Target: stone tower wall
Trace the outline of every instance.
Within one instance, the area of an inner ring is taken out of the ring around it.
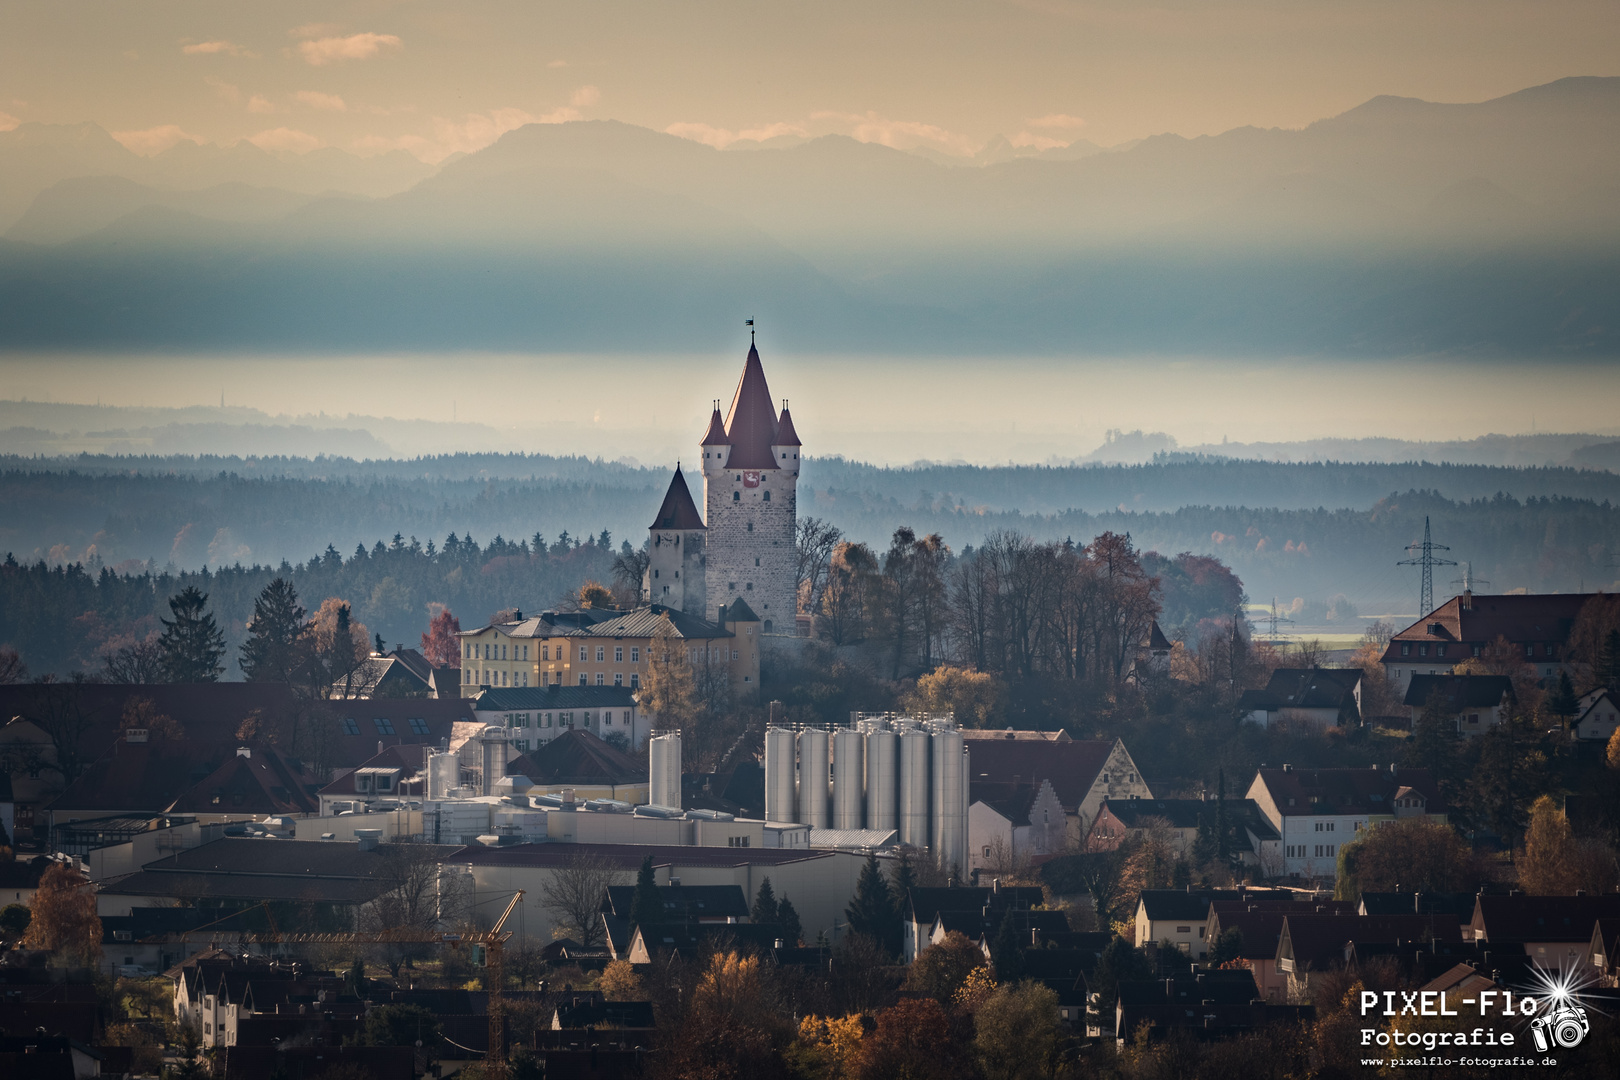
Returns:
[[[703,618],[707,605],[705,531],[654,529],[649,530],[649,561],[646,579],[647,598],[653,603],[666,605]]]
[[[705,467],[705,496],[708,563],[706,569],[707,605],[704,617],[714,621],[721,606],[741,597],[770,629],[768,633],[793,634],[796,609],[796,559],[795,548],[797,468],[758,471],[759,485],[751,487],[744,482],[745,472],[729,470],[712,460]]]

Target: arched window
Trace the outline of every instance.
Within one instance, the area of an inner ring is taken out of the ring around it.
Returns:
[[[771,501],[771,494],[769,490],[768,490],[763,493],[763,501]]]
[[[733,502],[740,502],[740,491],[733,491]]]

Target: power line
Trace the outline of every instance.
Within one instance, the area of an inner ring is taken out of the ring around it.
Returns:
[[[1398,566],[1411,565],[1421,566],[1420,609],[1420,618],[1426,616],[1433,611],[1433,566],[1457,565],[1456,561],[1434,556],[1433,551],[1450,551],[1448,546],[1432,543],[1429,518],[1426,514],[1422,544],[1407,545],[1407,552],[1419,552],[1418,557],[1397,562]]]

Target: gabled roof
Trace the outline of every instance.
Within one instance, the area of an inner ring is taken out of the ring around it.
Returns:
[[[985,886],[929,887],[915,886],[909,890],[907,901],[910,920],[925,925],[932,925],[941,912],[980,912],[988,905],[1003,909],[1010,907],[1027,909],[1044,902],[1042,888],[1035,886],[1003,886],[998,889]]]
[[[662,504],[650,529],[693,530],[705,530],[705,524],[696,507],[678,463]]]
[[[760,621],[759,617],[740,596],[724,608],[720,615],[722,621],[727,623],[756,622]]]
[[[581,786],[600,784],[631,784],[645,782],[648,774],[640,762],[587,731],[578,728],[568,731],[507,765],[508,775],[521,775],[540,785],[575,784]]]
[[[1302,669],[1278,668],[1272,674],[1264,690],[1248,690],[1242,695],[1241,706],[1247,709],[1319,708],[1338,709],[1346,702],[1363,673],[1358,668],[1328,669],[1318,668]]]
[[[1465,608],[1463,595],[1455,596],[1392,638],[1382,658],[1384,662],[1411,663],[1415,657],[1400,655],[1400,645],[1427,642],[1456,642],[1485,645],[1500,636],[1515,644],[1538,642],[1560,644],[1566,641],[1581,608],[1598,594],[1533,594],[1487,595],[1473,594]]]
[[[1474,891],[1460,892],[1362,892],[1358,913],[1367,915],[1422,914],[1441,912],[1455,915],[1466,923],[1472,916],[1477,895]]]
[[[157,808],[167,812],[274,814],[317,813],[320,803],[312,794],[317,782],[271,747],[237,750],[212,773],[180,795],[170,806]]]
[[[1201,825],[1201,815],[1206,815],[1212,826],[1216,815],[1216,805],[1212,802],[1195,799],[1154,799],[1150,800],[1105,800],[1098,816],[1105,810],[1127,828],[1143,827],[1150,818],[1161,818],[1173,828],[1194,830]],[[1240,822],[1247,813],[1246,800],[1227,800],[1228,822]]]
[[[1482,895],[1477,897],[1471,924],[1476,940],[1484,939],[1493,947],[1530,942],[1590,942],[1598,918],[1620,918],[1620,894],[1577,896]]]
[[[726,431],[732,449],[726,464],[727,469],[767,470],[779,467],[770,448],[777,441],[778,421],[757,349],[751,344],[727,420]]]
[[[622,1029],[652,1029],[655,1025],[652,1003],[648,1001],[625,1001],[615,1002],[583,1000],[559,1002],[554,1013],[554,1027],[564,1030],[600,1027]]]
[[[1460,926],[1455,916],[1441,914],[1372,916],[1319,914],[1291,915],[1286,916],[1277,956],[1291,956],[1298,971],[1319,970],[1343,964],[1346,945],[1425,941],[1431,938],[1460,941]]]
[[[1270,792],[1278,810],[1283,816],[1306,816],[1364,814],[1387,814],[1393,812],[1392,799],[1402,786],[1410,787],[1425,795],[1428,814],[1440,814],[1448,810],[1428,770],[1415,768],[1387,769],[1297,769],[1267,768],[1258,770],[1257,778]]]
[[[1512,680],[1509,676],[1491,675],[1425,675],[1413,674],[1403,702],[1408,707],[1425,707],[1432,694],[1438,693],[1447,711],[1456,712],[1468,708],[1491,708],[1501,705],[1505,697],[1512,693]]]
[[[146,743],[118,742],[83,771],[51,805],[59,820],[64,813],[123,811],[154,816],[170,808],[195,787],[212,777],[216,772],[236,758],[237,742],[158,738]],[[224,813],[236,809],[226,806]]]
[[[969,783],[968,805],[983,803],[1015,827],[1030,825],[1029,813],[1042,785],[975,780]]]
[[[658,635],[662,617],[667,617],[677,638],[708,639],[734,636],[730,630],[678,609],[658,604],[651,604],[629,610],[593,608],[570,612],[547,611],[518,622],[498,624],[492,627],[511,638],[542,639],[557,637],[603,637],[646,638]],[[473,636],[491,628],[487,626],[460,633],[462,637]]]
[[[970,746],[970,781],[987,780],[995,782],[1036,782],[1049,779],[1065,811],[1072,813],[1086,799],[1116,744],[1112,741],[1087,741],[1055,742],[1043,740],[975,739]]]
[[[1204,922],[1207,918],[1211,902],[1208,894],[1177,890],[1143,890],[1140,895],[1140,905],[1149,920],[1156,921]]]

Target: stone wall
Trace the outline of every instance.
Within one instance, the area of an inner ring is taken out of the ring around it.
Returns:
[[[727,470],[717,464],[704,470],[707,532],[707,619],[715,620],[719,607],[741,597],[767,627],[765,633],[793,634],[796,608],[796,566],[795,543],[797,470],[775,469],[747,473]],[[752,487],[746,478],[758,477]]]

